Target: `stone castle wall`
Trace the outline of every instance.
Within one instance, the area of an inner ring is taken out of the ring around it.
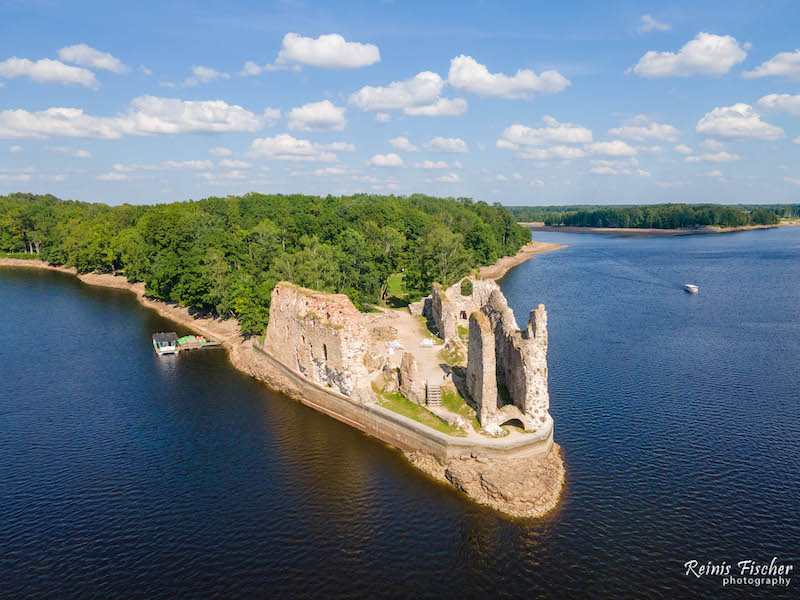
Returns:
[[[518,419],[526,430],[537,431],[548,418],[549,402],[547,379],[547,318],[544,306],[540,305],[530,313],[529,322],[524,332],[518,328],[514,315],[501,291],[497,289],[491,293],[487,303],[470,315],[468,358],[466,382],[468,392],[476,405],[479,420],[483,428],[489,431],[497,431],[501,425],[513,419]]]
[[[271,295],[270,318],[266,333],[264,347],[281,362],[314,382],[331,388],[361,403],[370,403],[376,400],[371,388],[370,377],[364,358],[369,348],[370,338],[363,316],[345,294],[325,294],[283,282],[277,285]]]
[[[434,284],[430,302],[431,313],[440,337],[444,340],[459,339],[458,330],[459,326],[467,328],[469,323],[469,315],[484,306],[489,300],[492,293],[499,290],[499,286],[492,280],[480,280],[469,278],[472,284],[472,292],[468,297],[461,294],[461,283],[463,279],[445,290],[439,284]]]

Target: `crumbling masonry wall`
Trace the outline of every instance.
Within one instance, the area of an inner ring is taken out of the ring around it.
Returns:
[[[467,328],[470,314],[484,306],[489,300],[492,293],[499,290],[498,284],[491,280],[480,280],[469,277],[472,284],[472,293],[468,296],[461,295],[461,284],[463,279],[445,290],[438,283],[433,285],[430,304],[431,313],[439,335],[443,340],[458,339],[458,326]]]
[[[361,403],[368,403],[376,400],[371,388],[370,376],[363,360],[369,348],[370,337],[363,317],[345,294],[326,294],[307,289],[282,281],[274,289],[271,296],[270,318],[266,333],[264,347],[282,363],[313,381],[342,393]]]
[[[514,315],[502,293],[499,289],[493,291],[486,304],[470,315],[467,379],[467,390],[475,403],[479,421],[484,429],[498,432],[499,426],[513,419],[519,419],[525,429],[535,431],[546,421],[549,408],[549,398],[547,382],[547,318],[544,305],[540,305],[530,313],[528,325],[524,331],[519,330]]]

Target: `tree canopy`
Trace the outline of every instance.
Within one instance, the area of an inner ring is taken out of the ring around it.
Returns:
[[[659,204],[655,205],[609,206],[570,206],[508,207],[519,222],[541,222],[549,226],[645,228],[667,229],[706,226],[731,227],[750,225],[766,225],[778,223],[780,218],[795,218],[800,216],[800,205],[736,205],[702,204],[698,205],[680,204]]]
[[[448,287],[479,265],[491,264],[501,257],[516,253],[531,237],[506,208],[464,198],[439,198],[422,195],[398,196],[353,195],[347,197],[291,195],[266,195],[253,193],[242,196],[216,197],[170,204],[113,206],[61,200],[51,195],[14,194],[0,197],[0,252],[29,252],[53,264],[77,267],[78,271],[123,272],[130,281],[143,281],[150,296],[238,319],[244,333],[260,333],[268,321],[270,292],[281,279],[321,291],[346,293],[360,309],[384,298],[389,275],[404,270],[406,287],[422,295],[435,280]]]

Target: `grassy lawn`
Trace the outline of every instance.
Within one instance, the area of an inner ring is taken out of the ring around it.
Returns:
[[[451,388],[447,387],[442,387],[442,405],[452,412],[458,414],[471,423],[476,432],[480,432],[481,427],[474,409],[468,405],[458,393]]]
[[[409,302],[408,295],[408,291],[405,285],[403,273],[397,273],[390,276],[387,281],[386,300],[387,306],[391,308],[403,308],[408,306]]]
[[[466,435],[460,428],[449,425],[422,407],[410,401],[398,393],[388,393],[378,389],[373,388],[380,398],[380,405],[392,411],[412,419],[424,425],[451,436],[462,437]]]

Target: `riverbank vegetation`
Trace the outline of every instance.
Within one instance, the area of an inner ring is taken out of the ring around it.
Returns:
[[[130,281],[143,281],[150,296],[200,310],[238,318],[244,333],[261,333],[268,322],[270,293],[277,281],[285,280],[317,290],[347,294],[360,309],[386,299],[389,284],[399,285],[389,277],[402,271],[402,286],[406,295],[426,293],[434,280],[448,287],[478,266],[490,264],[503,256],[515,254],[530,238],[530,232],[517,224],[513,214],[500,206],[470,200],[413,195],[408,197],[363,195],[350,197],[251,194],[156,205],[105,205],[62,200],[50,195],[14,194],[0,197],[0,252],[26,254],[56,265],[75,267],[80,271],[123,273]]]
[[[672,229],[692,227],[738,227],[750,225],[775,225],[782,219],[800,218],[800,205],[732,205],[728,206],[713,204],[692,205],[686,204],[659,204],[653,205],[610,206],[553,206],[531,207],[508,207],[519,222],[542,222],[548,226]]]

